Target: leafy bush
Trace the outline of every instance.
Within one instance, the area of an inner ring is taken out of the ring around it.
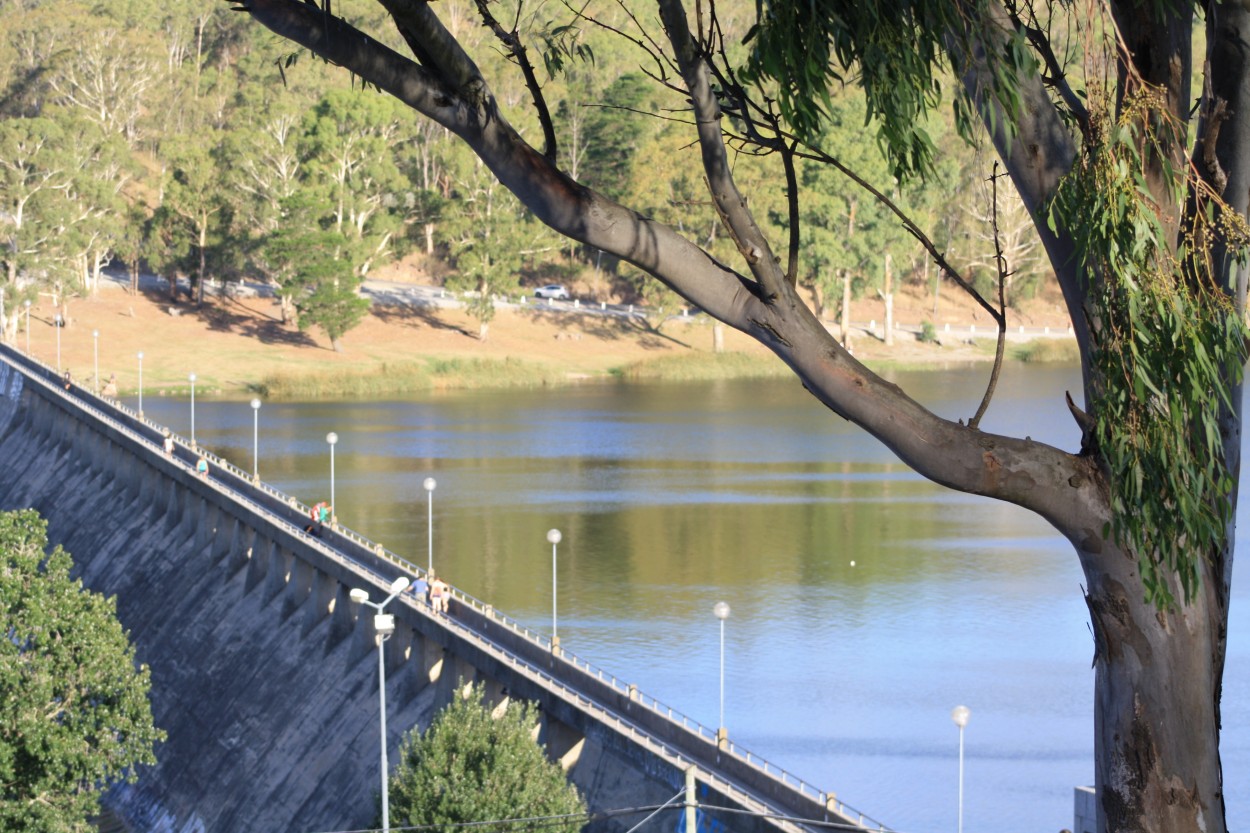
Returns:
[[[46,521],[33,509],[0,513],[0,610],[4,610],[4,637],[0,639],[0,830],[45,833],[93,830],[87,819],[99,812],[99,797],[112,784],[135,779],[138,766],[155,763],[153,746],[165,737],[154,725],[149,703],[150,671],[136,662],[129,636],[116,618],[116,600],[87,590],[71,573],[74,562],[60,546],[47,553]]]
[[[558,764],[548,760],[542,747],[536,742],[537,713],[530,703],[511,703],[492,712],[482,704],[483,688],[474,685],[455,698],[433,721],[425,733],[409,732],[401,746],[399,763],[389,781],[392,827],[434,828],[450,833],[455,825],[469,822],[570,816],[567,820],[536,821],[519,829],[541,829],[546,833],[577,833],[585,820],[585,803]]]

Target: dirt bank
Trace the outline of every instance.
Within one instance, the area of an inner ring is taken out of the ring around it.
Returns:
[[[673,319],[657,333],[637,321],[533,308],[501,308],[490,325],[487,339],[479,340],[477,323],[459,309],[379,307],[343,338],[343,352],[335,353],[320,330],[302,332],[281,323],[278,307],[269,299],[225,299],[171,308],[166,296],[155,294],[133,295],[118,287],[106,287],[95,297],[73,300],[69,306],[70,324],[60,331],[61,366],[69,368],[76,379],[89,380],[97,359],[104,380],[114,373],[123,393],[138,388],[139,352],[143,352],[143,386],[151,394],[186,390],[188,373],[197,373],[197,393],[242,394],[268,375],[367,372],[385,364],[425,359],[520,359],[554,368],[558,376],[573,380],[607,377],[616,369],[639,362],[713,351],[713,322],[705,315]],[[986,360],[991,355],[988,347],[967,344],[965,338],[947,337],[942,345],[924,344],[905,334],[889,349],[877,338],[862,334],[852,342],[856,355],[869,363],[889,361],[912,365]],[[35,356],[55,367],[57,356],[57,330],[52,324],[55,312],[45,298],[31,309],[30,347]],[[929,317],[924,307],[931,299],[901,295],[895,306],[899,323],[916,323]],[[1015,322],[1067,328],[1053,304],[1040,303]],[[762,361],[776,361],[754,340],[725,327],[725,349],[759,355]],[[944,301],[959,327],[977,321],[978,332],[990,333],[988,317]],[[856,321],[881,319],[880,304],[860,303],[854,311]],[[25,332],[15,342],[20,349],[26,345]]]

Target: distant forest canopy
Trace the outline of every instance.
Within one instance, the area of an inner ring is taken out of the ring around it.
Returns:
[[[449,287],[488,298],[556,280],[573,284],[589,298],[646,302],[662,309],[676,301],[669,291],[628,265],[568,243],[534,220],[463,145],[382,93],[360,87],[348,73],[294,49],[220,2],[0,0],[0,259],[12,338],[16,305],[40,292],[58,304],[94,290],[103,267],[113,262],[187,279],[202,301],[204,280],[262,280],[276,286],[286,321],[341,329],[363,313],[355,289],[371,270],[411,253],[422,252]],[[704,193],[701,168],[677,101],[646,77],[657,65],[638,45],[558,4],[504,4],[490,6],[498,20],[515,21],[541,78],[557,132],[560,164],[572,177],[674,227],[728,261],[730,243]],[[995,217],[1009,272],[1008,302],[1034,294],[1047,269],[1026,212],[1006,178],[997,179],[997,213],[992,210],[991,157],[964,145],[949,122],[929,125],[940,167],[923,187],[898,191],[865,119],[862,92],[848,87],[831,102],[835,125],[824,148],[900,204],[949,256],[989,288],[994,280],[991,220]],[[919,246],[871,196],[825,165],[800,168],[804,283],[823,314],[834,315],[849,283],[853,297],[874,294],[887,280],[922,282],[934,293],[940,280]],[[777,159],[740,153],[734,163],[741,190],[774,204],[753,207],[777,242],[786,240],[785,178]],[[440,13],[484,65],[505,60],[472,3],[440,0]],[[519,70],[485,66],[501,105],[520,130],[538,134]],[[726,28],[743,31],[754,19],[754,3],[734,0],[716,6]],[[377,4],[341,1],[333,11],[374,33]],[[605,3],[586,11],[614,27],[631,27],[620,6]],[[631,0],[637,15],[654,16],[652,5]],[[408,51],[390,26],[396,50]]]

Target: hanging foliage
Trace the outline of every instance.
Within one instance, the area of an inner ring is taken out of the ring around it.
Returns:
[[[1228,210],[1188,171],[1166,171],[1180,195],[1193,188],[1202,207],[1186,220],[1176,244],[1162,222],[1146,179],[1144,158],[1165,159],[1157,147],[1143,146],[1141,126],[1161,117],[1161,104],[1149,89],[1126,103],[1118,120],[1094,116],[1083,158],[1062,184],[1051,206],[1051,221],[1073,229],[1091,289],[1090,318],[1098,409],[1093,415],[1096,447],[1110,473],[1112,520],[1103,534],[1137,555],[1147,599],[1161,610],[1176,606],[1176,585],[1187,603],[1199,588],[1202,562],[1221,546],[1233,507],[1229,498],[1236,482],[1226,462],[1220,417],[1234,407],[1231,398],[1246,358],[1247,328],[1235,311],[1230,288],[1209,262],[1192,254],[1209,251],[1209,236],[1219,233],[1243,256],[1249,239],[1244,221]]]

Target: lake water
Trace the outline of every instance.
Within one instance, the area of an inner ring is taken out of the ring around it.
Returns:
[[[336,431],[336,498],[341,522],[423,565],[427,559],[427,476],[433,476],[434,566],[451,583],[544,633],[552,626],[550,528],[558,528],[558,627],[563,647],[711,727],[719,723],[719,626],[712,605],[726,600],[724,724],[735,741],[903,833],[956,829],[958,731],[949,716],[952,706],[966,704],[964,828],[970,833],[1059,830],[1072,825],[1073,786],[1093,783],[1091,638],[1078,563],[1068,544],[1028,511],[935,487],[900,464],[878,443],[821,407],[793,381],[688,384],[607,384],[556,390],[449,393],[391,402],[265,403],[259,414],[260,476],[309,503],[330,497],[328,432]],[[1063,391],[1080,392],[1076,369],[1009,366],[982,427],[1075,449],[1079,435],[1063,403]],[[1250,624],[1244,566],[1235,580],[1224,702],[1224,761],[1230,828],[1250,821]],[[968,418],[982,395],[985,368],[894,374],[893,379],[942,416]],[[196,405],[197,439],[245,469],[251,469],[253,414],[246,402],[200,401]],[[187,401],[147,399],[147,414],[183,434],[190,433]]]

